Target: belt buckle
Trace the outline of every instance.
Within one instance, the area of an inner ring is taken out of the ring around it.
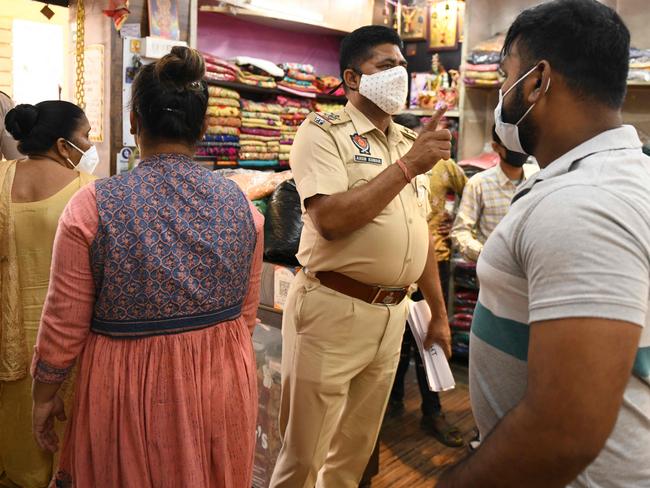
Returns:
[[[387,293],[383,300],[380,303],[384,305],[395,305],[398,303],[397,294],[403,292],[403,288],[388,288],[380,287],[373,299],[372,304],[378,303],[379,296],[383,293]]]

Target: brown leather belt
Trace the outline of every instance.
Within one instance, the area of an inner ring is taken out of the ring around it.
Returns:
[[[322,285],[343,294],[366,302],[370,304],[397,305],[406,297],[408,291],[408,287],[401,288],[376,286],[368,285],[336,272],[329,271],[315,273],[315,277],[320,281]]]

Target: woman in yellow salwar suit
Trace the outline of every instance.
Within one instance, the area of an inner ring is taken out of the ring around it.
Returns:
[[[8,112],[5,121],[6,130],[16,139],[20,151],[26,155],[25,159],[0,162],[0,487],[41,488],[47,486],[55,468],[53,455],[40,449],[32,435],[32,416],[31,379],[28,373],[48,286],[53,243],[59,217],[70,198],[82,187],[94,179],[91,175],[98,161],[96,150],[89,141],[89,123],[83,111],[74,104],[60,101],[47,101],[34,105],[20,105]],[[56,429],[62,432],[64,424],[60,422]]]

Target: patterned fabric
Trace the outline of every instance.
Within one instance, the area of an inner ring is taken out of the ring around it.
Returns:
[[[429,229],[431,234],[434,238],[437,261],[440,262],[449,260],[451,256],[450,238],[441,236],[438,232],[438,228],[444,216],[446,197],[448,193],[453,193],[459,197],[462,196],[467,179],[461,167],[457,165],[452,159],[438,162],[433,168],[430,173],[430,184],[429,195],[431,207],[431,212],[428,218]]]
[[[97,205],[100,222],[96,238],[91,248],[91,257],[97,295],[92,328],[97,333],[119,337],[132,337],[176,333],[208,326],[239,317],[248,285],[249,268],[256,242],[256,233],[248,202],[236,184],[198,166],[188,157],[177,155],[160,155],[143,161],[133,172],[96,183]]]

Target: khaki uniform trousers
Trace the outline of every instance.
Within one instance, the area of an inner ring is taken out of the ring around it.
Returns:
[[[280,419],[280,431],[283,443],[271,481],[270,488],[357,488],[378,436],[399,358],[401,343],[407,312],[407,299],[395,306],[373,305],[347,296],[325,287],[301,271],[294,280],[290,289],[283,319],[282,388]]]

